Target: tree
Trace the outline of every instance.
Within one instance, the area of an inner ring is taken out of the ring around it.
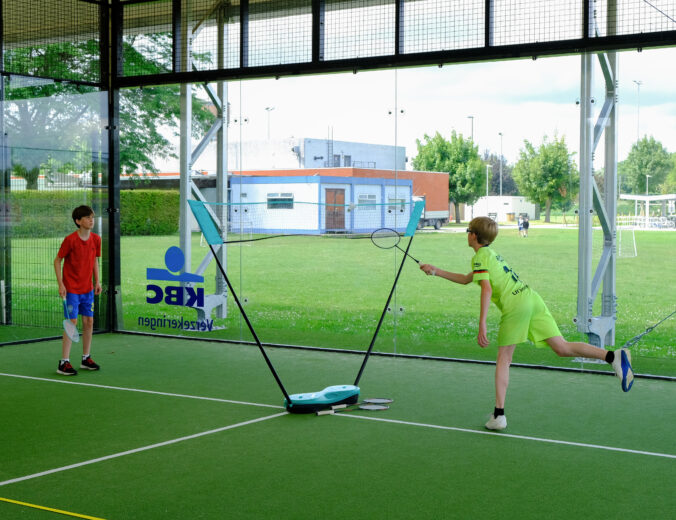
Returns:
[[[524,140],[524,148],[520,152],[520,158],[513,170],[513,175],[520,192],[533,202],[545,207],[545,221],[550,223],[550,214],[553,202],[557,203],[572,199],[579,188],[579,173],[573,160],[574,153],[570,153],[567,148],[564,137],[559,138],[555,136],[553,142],[549,143],[546,135],[537,150],[529,141]]]
[[[676,152],[671,154],[672,167],[667,176],[662,186],[662,194],[671,194],[676,193]]]
[[[52,175],[57,172],[64,172],[68,167],[79,163],[85,150],[90,149],[93,135],[98,135],[100,124],[98,110],[97,95],[88,93],[86,88],[83,92],[79,92],[71,85],[51,84],[12,88],[7,89],[4,117],[5,129],[11,151],[11,163],[14,174],[25,179],[27,189],[37,189],[39,176],[43,174]]]
[[[500,156],[489,152],[485,150],[483,158],[484,163],[489,165],[489,194],[496,195],[500,195]],[[503,155],[502,160],[502,191],[503,195],[518,195],[518,189],[512,175],[513,166],[508,165]]]
[[[177,157],[173,145],[167,138],[167,133],[177,137],[180,118],[180,101],[179,86],[161,86],[120,91],[120,164],[123,171],[130,174],[146,172],[156,173],[153,157]],[[132,68],[135,74],[158,74],[170,71],[172,52],[172,41],[170,32],[128,37],[123,42],[124,64]],[[192,93],[192,127],[193,136],[197,137],[205,132],[214,120],[214,116],[207,108],[207,103]],[[198,64],[211,61],[209,54],[192,54],[193,62]],[[151,48],[154,60],[148,59],[142,50]]]
[[[670,155],[662,145],[652,137],[645,136],[633,145],[629,154],[626,159],[618,164],[618,175],[621,176],[623,185],[628,187],[633,194],[645,194],[647,174],[650,176],[648,187],[654,193],[660,191],[660,185],[666,180],[667,176],[673,165]]]
[[[477,200],[485,187],[485,167],[479,156],[478,149],[470,139],[464,139],[462,135],[453,131],[449,142],[438,131],[432,138],[425,134],[423,143],[417,138],[417,155],[412,162],[414,169],[426,171],[449,172],[449,201],[453,202],[455,207],[455,222],[460,222],[459,203],[472,204]]]
[[[27,180],[27,189],[37,189],[37,176],[71,169],[82,172],[92,168],[91,151],[94,143],[101,140],[102,98],[106,94],[93,87],[77,86],[68,82],[27,81],[27,85],[12,85],[13,77],[6,94],[5,127],[11,142],[13,173]],[[180,97],[177,85],[120,91],[120,165],[123,173],[156,173],[153,157],[177,157],[168,135],[176,135],[180,116]],[[13,65],[13,72],[30,76],[57,76],[68,78],[96,80],[98,72],[96,66],[98,48],[96,42],[60,43],[6,50],[5,60]],[[171,41],[167,33],[143,36],[159,58],[152,61],[136,49],[134,37],[124,39],[123,48],[125,65],[131,64],[135,72],[147,74],[166,72],[167,55],[171,57]],[[207,103],[193,94],[192,129],[195,137],[204,132],[214,120],[214,116],[207,108]],[[198,55],[195,60],[208,61],[208,56]]]

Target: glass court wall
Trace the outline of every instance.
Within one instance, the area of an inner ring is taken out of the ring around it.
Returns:
[[[190,215],[180,207],[181,171],[187,172],[190,197],[229,201],[253,198],[302,201],[299,179],[327,178],[317,193],[343,189],[341,175],[353,180],[364,174],[402,190],[414,188],[410,178],[418,141],[439,132],[447,140],[454,134],[474,143],[479,154],[501,158],[505,170],[517,162],[524,138],[538,144],[544,136],[564,136],[573,154],[579,145],[579,56],[474,65],[433,65],[366,72],[359,67],[384,67],[377,60],[394,54],[465,52],[484,47],[486,51],[547,41],[562,43],[638,33],[648,35],[672,30],[671,10],[660,16],[640,2],[597,2],[593,30],[584,29],[583,2],[553,2],[540,9],[535,2],[492,2],[493,41],[486,41],[486,2],[427,1],[405,2],[325,2],[323,46],[315,46],[314,1],[249,3],[248,13],[237,3],[216,11],[210,1],[188,2],[123,2],[121,85],[144,84],[120,90],[120,250],[121,279],[117,328],[124,331],[206,339],[248,341],[252,339]],[[402,257],[398,250],[380,251],[367,241],[284,239],[228,245],[223,255],[226,270],[264,343],[361,350],[367,348]],[[494,354],[475,347],[476,295],[470,288],[444,286],[422,275],[414,262],[408,260],[375,347],[376,351],[491,360]],[[107,100],[91,101],[71,142],[52,146],[98,159],[69,170],[60,166],[52,169],[93,179],[73,189],[76,199],[107,200],[107,153],[103,131]],[[462,232],[471,214],[461,213],[461,224],[438,231],[423,229],[415,238],[411,251],[415,257],[458,272],[466,271],[471,253]],[[181,284],[159,284],[149,278],[148,269],[169,269],[167,252],[180,246],[186,255],[180,273],[199,274],[204,296],[216,296],[203,310],[167,298],[166,288]],[[576,243],[572,239],[569,250],[549,270],[534,266],[538,280],[563,273],[571,294],[557,294],[548,302],[566,337],[583,338],[570,322],[575,313]],[[232,78],[219,84],[217,74],[199,76],[188,88],[166,82],[171,74],[222,72],[259,67],[258,79]],[[72,1],[58,5],[59,15],[77,18],[69,9],[91,9],[98,24],[98,5]],[[320,62],[339,63],[340,73],[307,75]],[[7,290],[12,315],[19,316],[17,285],[13,277]],[[523,245],[502,234],[500,250],[522,254]],[[52,281],[50,252],[39,263],[44,286]],[[20,234],[12,234],[6,265],[18,258]],[[621,77],[624,99],[634,101],[633,78]],[[108,226],[105,204],[95,207],[104,235]],[[550,364],[560,362],[547,353],[523,361]],[[69,96],[102,96],[81,86]],[[49,319],[58,335],[58,299]],[[304,75],[289,74],[293,64],[307,64]],[[497,171],[493,166],[489,192],[496,195]],[[528,82],[540,82],[535,94],[526,100]],[[180,3],[182,16],[179,28],[171,11]],[[620,105],[623,117],[634,116],[634,106]],[[6,29],[10,6],[21,2],[3,2]],[[78,103],[62,98],[64,114]],[[8,113],[20,102],[4,97]],[[97,140],[88,129],[99,118]],[[53,232],[53,242],[63,234],[67,223]],[[603,96],[602,80],[593,87],[599,99]],[[7,342],[13,340],[18,323],[12,322]],[[19,131],[13,143],[31,143]],[[617,24],[607,22],[609,11],[617,12]],[[625,327],[622,340],[640,331]],[[396,30],[392,24],[403,15],[405,23]],[[6,230],[19,231],[8,216]],[[26,337],[53,335],[42,329]],[[621,131],[634,139],[634,125]],[[552,84],[551,77],[564,77],[569,81]],[[669,351],[669,340],[662,340],[664,353]],[[525,131],[515,123],[530,121]],[[61,103],[49,97],[50,108]],[[446,208],[452,221],[455,208]],[[413,194],[429,197],[425,190]]]
[[[55,2],[1,1],[1,35],[2,60],[0,66],[0,155],[2,178],[0,185],[0,249],[0,344],[62,335],[63,311],[54,271],[54,261],[62,239],[76,229],[71,217],[72,210],[83,203],[92,206],[96,214],[95,232],[103,237],[103,255],[101,261],[102,285],[108,268],[107,195],[108,191],[107,96],[100,91],[99,6],[70,0]],[[106,329],[105,287],[104,295],[96,300],[95,330]]]
[[[80,93],[76,89],[61,85],[35,86],[35,79],[13,75],[5,80],[6,99],[2,105],[5,135],[5,154],[6,166],[4,175],[2,237],[5,252],[2,258],[3,278],[0,288],[2,295],[2,340],[7,342],[60,334],[63,311],[54,272],[54,261],[62,240],[77,229],[70,215],[75,207],[85,204],[92,207],[96,215],[95,233],[107,237],[107,220],[106,205],[107,184],[104,174],[107,154],[101,132],[101,114],[105,107],[105,96],[98,92]],[[32,97],[46,90],[51,94],[43,97]],[[97,330],[102,322],[96,319]]]
[[[313,201],[303,189],[318,178],[327,177],[325,188],[340,188],[336,175],[357,176],[364,170],[392,179],[404,189],[418,152],[417,141],[438,133],[450,141],[453,135],[474,143],[478,155],[490,165],[489,194],[498,196],[499,168],[494,161],[502,155],[505,191],[515,189],[511,173],[526,140],[538,146],[546,139],[564,138],[577,168],[576,151],[579,141],[579,56],[490,64],[435,67],[229,82],[226,87],[229,110],[227,132],[228,200],[267,203],[269,197],[283,197],[296,203]],[[224,260],[228,274],[262,342],[266,343],[364,351],[370,342],[403,255],[398,250],[380,250],[367,240],[309,237],[284,237],[256,242],[228,244]],[[377,352],[491,360],[495,351],[476,347],[479,291],[474,286],[462,287],[422,275],[416,263],[408,258],[375,346]],[[122,238],[124,273],[136,272],[136,281],[125,277],[122,289],[126,331],[251,342],[252,338],[228,290],[225,308],[214,308],[208,317],[194,309],[167,304],[150,304],[146,268],[162,267],[168,248],[181,245],[179,234]],[[521,277],[542,294],[566,338],[585,340],[575,327],[577,268],[577,227],[572,207],[567,224],[533,229],[527,242],[518,235],[515,222],[503,220],[496,249],[519,268]],[[431,225],[415,233],[411,253],[415,258],[455,272],[468,273],[473,252],[467,247],[465,227],[474,214],[463,207],[460,223],[455,224],[455,210],[445,205],[451,223],[436,231]],[[215,200],[217,157],[215,138],[194,163],[190,177],[206,200]],[[620,107],[624,125],[619,138],[620,160],[624,160],[636,141],[636,107],[630,79],[622,79],[622,94],[631,101]],[[178,193],[179,141],[174,138],[172,152],[176,157],[162,159],[158,174],[142,180],[133,190],[153,190],[174,182],[173,193]],[[618,259],[618,313],[631,316],[632,283],[642,260]],[[596,369],[585,360],[558,359],[551,351],[525,346],[516,353],[516,362]],[[631,74],[650,71],[650,63],[666,59],[661,50],[622,54],[620,60]],[[210,253],[195,224],[191,222],[191,272],[196,272]],[[205,295],[216,295],[219,276],[212,261],[203,273]],[[640,332],[632,321],[618,318],[618,345]],[[666,322],[657,350],[647,354],[667,359],[671,324]],[[558,92],[546,92],[547,78],[566,70],[570,77]],[[209,97],[195,84],[193,110],[210,110]],[[654,119],[650,130],[665,139],[669,129]],[[490,330],[496,331],[500,317],[494,308],[489,317]],[[599,98],[603,97],[603,81],[596,77],[593,90]],[[600,255],[602,236],[595,235],[595,262]],[[431,196],[424,186],[416,185],[414,196]],[[198,131],[191,138],[191,147],[198,148],[202,138]],[[657,322],[661,317],[656,309],[643,317]],[[547,257],[548,247],[557,247],[556,259]],[[482,173],[479,194],[485,194],[486,184]],[[534,99],[523,95],[526,90],[536,92]],[[594,169],[604,168],[597,158]],[[193,119],[193,130],[202,123]],[[403,150],[403,164],[396,162]],[[178,87],[171,87],[178,99]]]

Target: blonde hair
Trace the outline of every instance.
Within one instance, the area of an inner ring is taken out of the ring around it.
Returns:
[[[474,218],[470,221],[468,229],[477,236],[477,241],[482,245],[489,245],[494,241],[498,234],[498,227],[497,222],[488,217],[482,216]]]

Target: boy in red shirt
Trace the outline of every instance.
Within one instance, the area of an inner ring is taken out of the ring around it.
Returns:
[[[99,280],[99,268],[97,258],[101,256],[101,237],[91,231],[94,226],[94,211],[88,206],[83,205],[74,209],[72,215],[73,220],[78,229],[63,240],[54,263],[60,298],[66,298],[69,311],[69,317],[73,323],[77,323],[78,314],[82,315],[83,338],[83,355],[80,368],[88,370],[99,370],[99,366],[90,358],[93,325],[94,295],[100,294],[102,290]],[[59,363],[57,373],[64,375],[76,375],[77,371],[72,367],[69,358],[72,341],[64,332],[62,343],[62,358]],[[64,261],[63,273],[61,267],[62,259]]]

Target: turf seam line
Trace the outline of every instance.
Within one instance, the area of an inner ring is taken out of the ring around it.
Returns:
[[[284,409],[284,407],[273,405],[240,401],[231,400],[201,396],[196,396],[185,394],[180,394],[165,392],[106,385],[48,378],[43,378],[13,374],[4,373],[0,373],[0,376],[13,377],[15,378],[57,383],[74,385],[105,389],[134,392],[165,396],[211,401],[252,406],[280,409]]]
[[[579,447],[598,449],[610,451],[634,454],[651,456],[663,458],[676,459],[676,455],[665,453],[644,451],[600,445],[561,440],[494,432],[447,426],[422,423],[383,418],[369,417],[359,415],[337,414],[341,416],[374,421],[436,429],[454,431],[499,437],[504,437],[516,439]]]
[[[167,446],[181,442],[195,439],[217,433],[279,417],[287,415],[288,411],[275,414],[238,423],[231,425],[194,434],[142,447],[97,458],[28,475],[0,482],[0,487],[53,474],[94,464],[142,452],[161,447]]]
[[[11,499],[0,497],[0,501],[41,510],[52,512],[63,515],[86,519],[89,520],[105,520],[101,518],[67,511],[48,507],[29,503]]]

